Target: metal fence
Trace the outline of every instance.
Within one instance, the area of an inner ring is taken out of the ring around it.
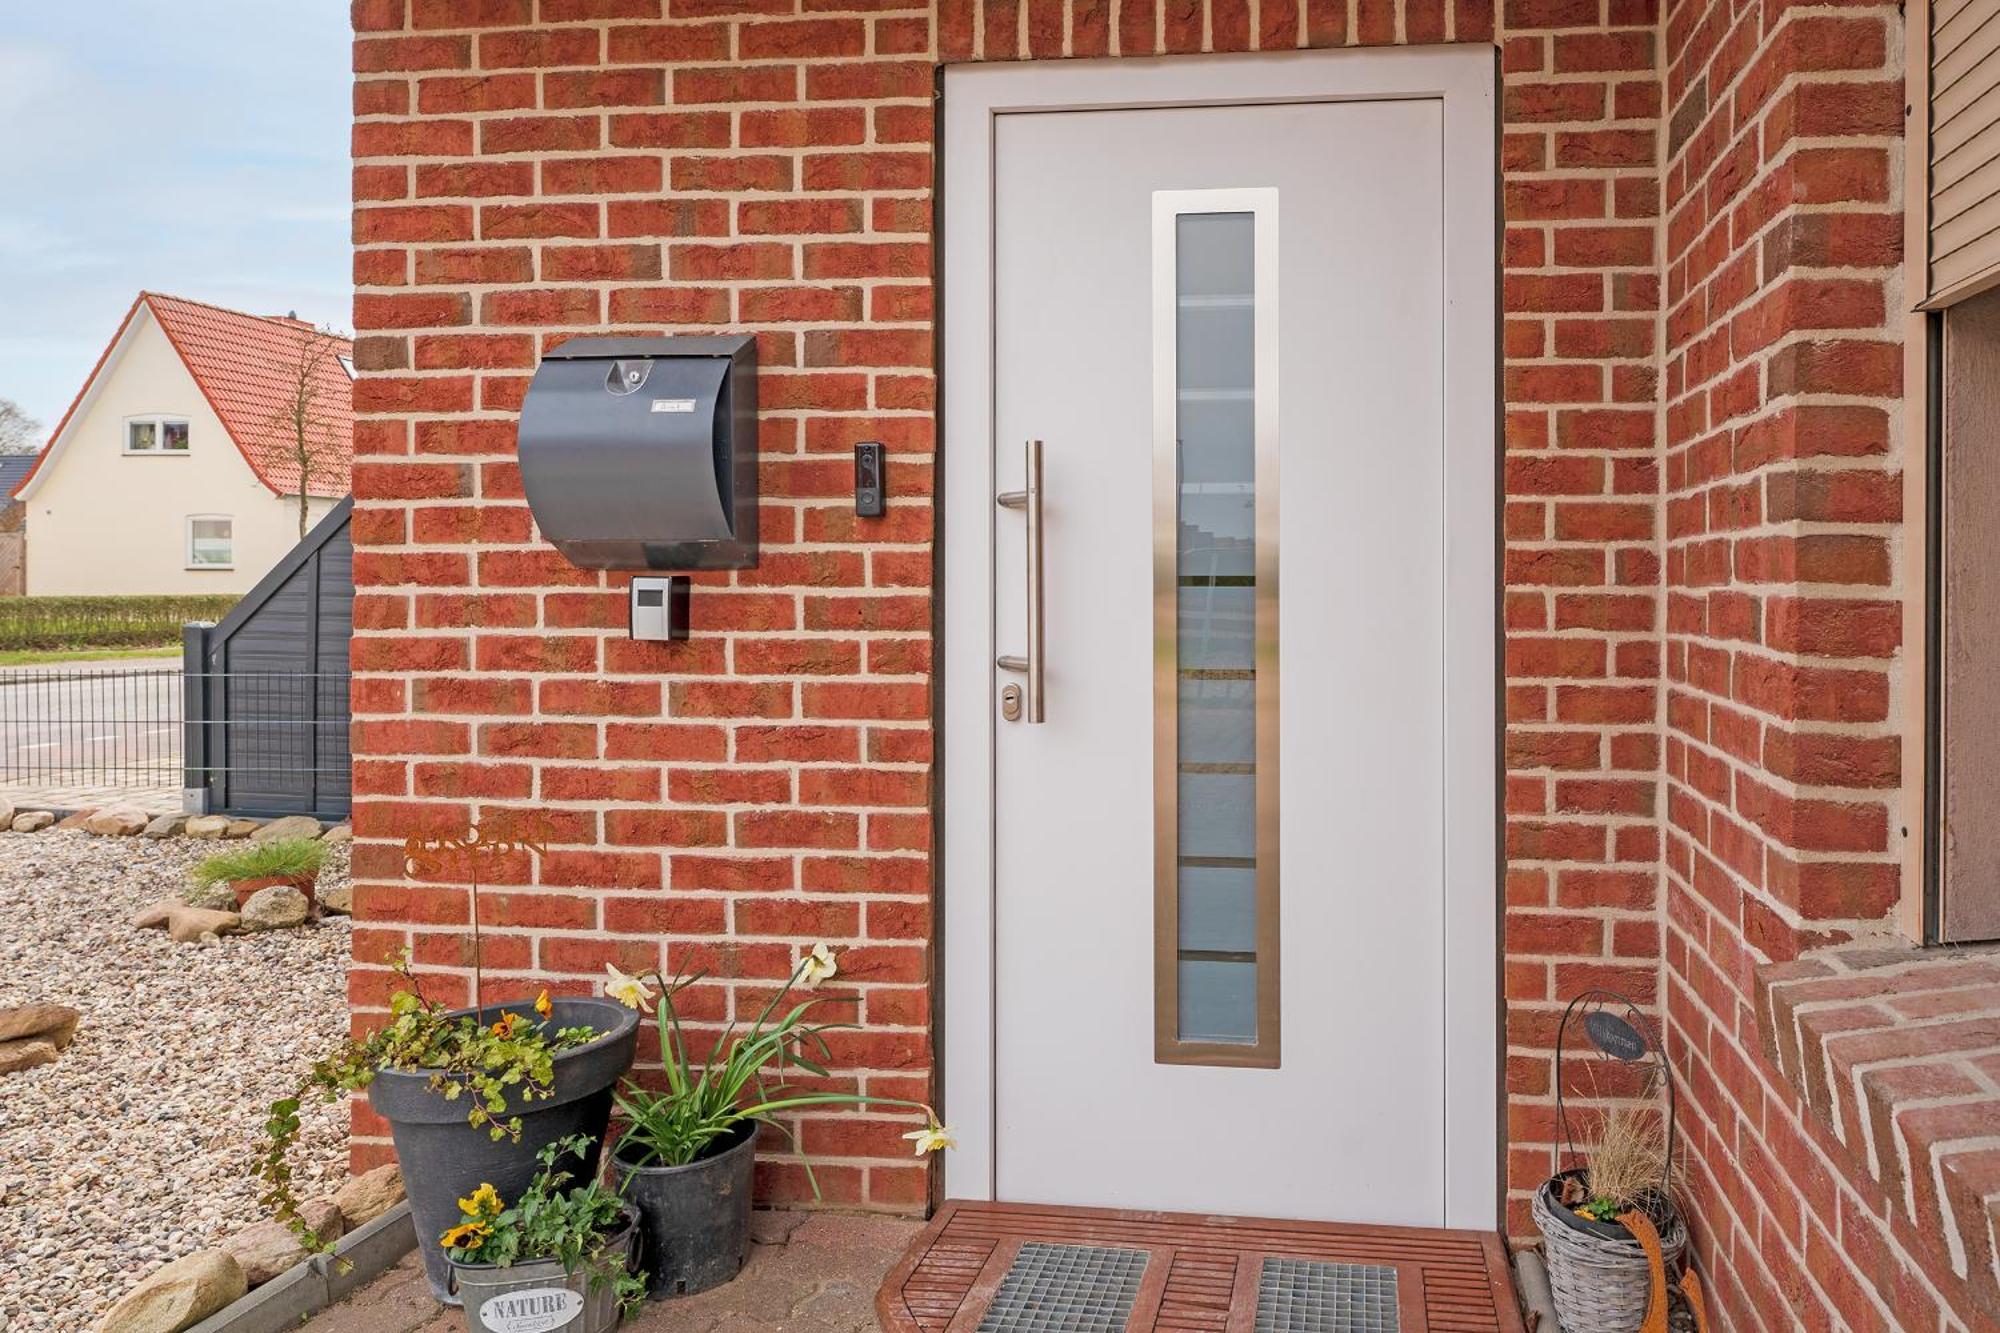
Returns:
[[[0,798],[18,805],[78,808],[118,801],[161,812],[189,809],[263,814],[299,811],[331,816],[345,815],[349,805],[348,673],[281,671],[188,671],[179,668],[149,667],[123,670],[0,670]]]
[[[351,760],[349,750],[349,672],[233,670],[184,671],[185,716],[183,765],[186,809],[264,815],[300,812],[327,818],[345,817],[351,803]]]
[[[0,672],[0,784],[14,803],[73,808],[98,802],[105,794],[143,794],[148,808],[179,809],[182,780],[182,672],[178,669],[74,670],[23,669]]]

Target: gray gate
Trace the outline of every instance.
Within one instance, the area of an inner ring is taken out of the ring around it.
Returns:
[[[349,649],[354,595],[350,527],[352,500],[343,500],[217,625],[189,625],[184,632],[185,694],[184,782],[187,809],[242,815],[309,813],[324,819],[345,818],[351,803],[349,736]]]

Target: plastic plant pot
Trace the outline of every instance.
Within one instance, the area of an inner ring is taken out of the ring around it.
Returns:
[[[640,1265],[647,1273],[648,1297],[654,1300],[694,1294],[728,1282],[742,1269],[749,1252],[756,1123],[742,1120],[715,1143],[713,1153],[681,1166],[633,1166],[619,1154],[623,1144],[613,1150],[611,1169],[623,1195],[640,1213]]]
[[[306,899],[309,906],[316,902],[315,894],[317,873],[293,876],[281,875],[264,876],[230,881],[229,887],[239,910],[258,892],[265,888],[280,885],[287,885],[298,889]]]
[[[555,998],[550,1028],[588,1026],[600,1034],[587,1044],[556,1053],[551,1096],[526,1098],[514,1090],[500,1118],[521,1117],[520,1137],[493,1138],[488,1128],[468,1125],[466,1098],[450,1099],[433,1087],[431,1072],[380,1069],[367,1092],[372,1109],[389,1122],[430,1287],[441,1302],[458,1304],[449,1287],[449,1261],[439,1243],[440,1234],[461,1219],[457,1201],[488,1182],[505,1198],[518,1198],[541,1168],[536,1156],[548,1145],[576,1134],[590,1139],[591,1147],[583,1160],[566,1159],[564,1166],[578,1179],[594,1178],[608,1124],[613,1087],[632,1063],[638,1034],[638,1013],[622,1004],[598,998]],[[488,1005],[479,1011],[479,1022],[488,1025],[510,1011],[529,1023],[539,1022],[530,1001]]]

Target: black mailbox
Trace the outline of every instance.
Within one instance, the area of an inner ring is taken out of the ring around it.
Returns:
[[[757,420],[755,340],[749,336],[691,337],[572,339],[546,354],[529,387],[520,414],[518,456],[526,496],[540,530],[566,558],[580,567],[625,570],[750,568],[757,560]]]

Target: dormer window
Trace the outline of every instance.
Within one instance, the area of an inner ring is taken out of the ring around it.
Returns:
[[[186,454],[189,446],[189,425],[186,419],[170,417],[146,417],[127,419],[124,452],[131,454]]]

